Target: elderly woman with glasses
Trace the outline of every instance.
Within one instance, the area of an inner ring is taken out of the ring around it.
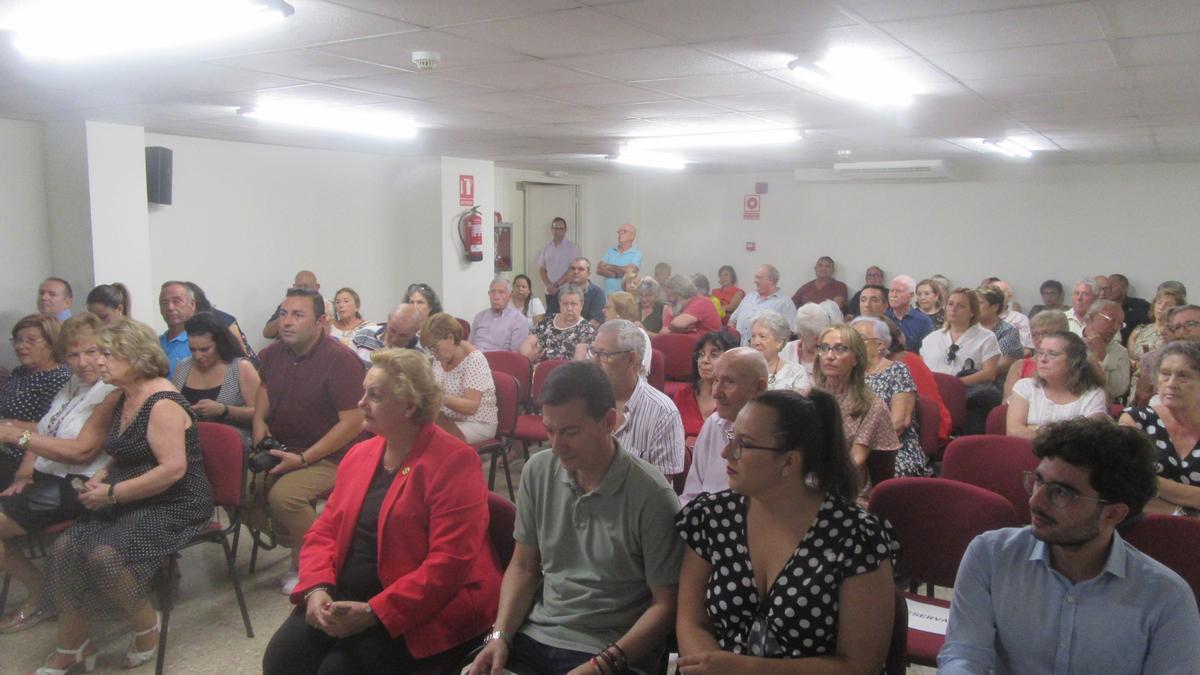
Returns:
[[[889,328],[881,319],[873,317],[857,317],[849,324],[862,338],[866,347],[868,361],[865,378],[867,385],[875,395],[883,400],[889,410],[893,428],[902,444],[896,457],[895,472],[896,476],[932,476],[932,469],[920,443],[918,418],[916,414],[917,396],[917,386],[909,369],[905,363],[887,358],[893,340]]]
[[[1030,320],[1031,334],[1035,350],[1039,348],[1042,340],[1047,335],[1053,332],[1060,332],[1069,331],[1069,324],[1064,312],[1057,310],[1043,310]],[[1011,396],[1012,390],[1017,381],[1035,376],[1037,365],[1036,358],[1032,355],[1015,362],[1011,365],[1006,376],[1003,393],[1005,401]]]
[[[1081,338],[1068,331],[1059,331],[1043,336],[1034,356],[1037,365],[1035,377],[1021,379],[1014,385],[1012,394],[1009,398],[1006,423],[1007,435],[1031,439],[1036,436],[1040,427],[1048,423],[1082,417],[1108,418],[1107,400],[1104,388],[1105,381],[1099,370],[1088,359],[1087,347]]]
[[[1173,288],[1160,288],[1156,294],[1148,316],[1150,323],[1139,325],[1133,328],[1126,343],[1133,367],[1130,395],[1136,395],[1136,383],[1139,375],[1141,357],[1157,350],[1165,343],[1169,325],[1167,318],[1172,308],[1185,304],[1184,296]]]
[[[979,299],[974,291],[966,288],[958,288],[948,295],[946,310],[947,316],[945,327],[929,334],[922,343],[920,355],[932,372],[957,376],[967,388],[966,397],[968,417],[963,433],[972,434],[983,433],[988,412],[1002,401],[1001,392],[994,385],[1001,352],[996,336],[993,332],[979,325],[980,308]]]
[[[62,361],[62,354],[56,345],[61,323],[56,317],[43,315],[28,315],[13,325],[11,343],[20,363],[0,389],[0,424],[16,427],[22,431],[35,431],[39,421],[46,413],[55,397],[71,377],[71,371]],[[25,453],[25,445],[0,445],[0,490],[8,489]]]
[[[856,476],[844,450],[846,442],[836,400],[830,394],[815,390],[807,397],[787,390],[761,393],[742,408],[734,423],[732,437],[721,453],[728,465],[730,490],[702,494],[687,504],[676,517],[676,528],[686,545],[679,579],[677,629],[680,673],[827,672],[878,673],[883,667],[891,635],[894,597],[892,566],[898,547],[887,523],[855,506]]]
[[[806,393],[812,386],[807,370],[797,363],[790,362],[781,358],[781,352],[791,334],[788,324],[782,315],[772,310],[762,310],[750,322],[749,346],[764,355],[768,366],[768,390],[785,389]]]
[[[573,285],[565,285],[558,289],[559,312],[547,314],[546,318],[539,324],[520,347],[520,352],[535,363],[552,359],[581,359],[586,358],[589,345],[595,340],[596,328],[582,316],[585,292],[581,287]]]

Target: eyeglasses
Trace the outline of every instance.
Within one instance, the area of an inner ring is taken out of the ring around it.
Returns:
[[[775,447],[754,445],[745,443],[735,435],[731,429],[725,432],[726,437],[730,450],[730,457],[734,459],[741,459],[744,449],[762,450],[776,452],[787,452],[786,448]]]
[[[838,355],[843,355],[851,351],[851,348],[845,344],[838,344],[834,345],[828,344],[818,344],[815,349],[817,353],[823,355],[828,353],[831,351]]]
[[[1035,359],[1040,359],[1045,358],[1053,360],[1058,358],[1064,355],[1064,352],[1053,350],[1036,350],[1032,353]]]
[[[588,271],[590,267],[584,266],[570,266],[569,269],[573,271]]]
[[[1065,509],[1070,507],[1078,500],[1094,501],[1100,504],[1110,504],[1114,502],[1097,497],[1091,497],[1082,495],[1072,488],[1061,484],[1045,482],[1037,472],[1027,470],[1022,472],[1024,488],[1031,497],[1038,489],[1045,488],[1047,500],[1054,509]]]
[[[633,350],[623,350],[607,352],[602,351],[598,351],[590,347],[589,346],[588,353],[590,358],[597,359],[610,363],[613,358],[622,354],[630,353]]]
[[[948,350],[947,355],[945,361],[948,364],[952,364],[956,362],[957,358],[957,353],[960,349],[960,345],[956,344],[951,344]]]
[[[697,353],[696,358],[697,361],[715,361],[719,359],[723,352],[719,351],[715,351],[713,352],[703,352]]]
[[[24,346],[35,347],[45,343],[46,341],[40,337],[29,337],[25,338],[11,338],[10,342],[14,348],[20,346]]]
[[[1200,320],[1191,320],[1172,325],[1167,329],[1172,333],[1177,333],[1194,331],[1200,328]]]

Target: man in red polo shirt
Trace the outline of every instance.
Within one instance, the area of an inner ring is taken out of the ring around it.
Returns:
[[[820,303],[827,300],[832,300],[840,307],[844,307],[849,296],[848,287],[842,282],[835,278],[836,267],[832,258],[828,256],[822,256],[817,261],[814,268],[815,278],[806,283],[798,289],[792,297],[792,301],[797,308],[807,303]]]

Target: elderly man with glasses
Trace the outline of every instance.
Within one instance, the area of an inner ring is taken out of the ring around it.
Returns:
[[[1172,308],[1168,311],[1164,333],[1164,339],[1166,343],[1185,338],[1200,339],[1200,305],[1184,305]],[[1133,397],[1129,404],[1135,406],[1153,405],[1158,401],[1155,392],[1158,367],[1162,352],[1161,348],[1141,356],[1139,362],[1138,379]]]
[[[1129,389],[1132,367],[1128,350],[1116,339],[1124,322],[1124,313],[1120,304],[1110,300],[1097,300],[1086,312],[1082,338],[1088,347],[1089,358],[1103,370],[1107,382],[1105,389],[1111,401],[1115,401],[1126,395]]]
[[[1106,420],[1078,419],[1049,425],[1034,442],[1034,454],[1041,462],[1026,478],[1032,521],[1030,526],[995,530],[982,534],[969,545],[958,570],[945,641],[937,659],[940,675],[987,673],[1200,673],[1200,614],[1191,588],[1176,573],[1129,545],[1116,531],[1117,526],[1138,516],[1157,491],[1154,452],[1147,435],[1131,428],[1115,428]]]

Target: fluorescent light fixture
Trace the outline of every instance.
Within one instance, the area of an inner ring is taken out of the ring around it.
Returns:
[[[673,170],[682,170],[686,165],[686,160],[681,156],[672,154],[634,150],[623,150],[620,154],[611,159],[619,163],[635,166]]]
[[[1033,152],[1009,137],[998,141],[990,140],[984,140],[983,145],[990,149],[1010,157],[1017,157],[1025,159],[1032,157]]]
[[[752,145],[776,145],[795,142],[802,138],[801,133],[794,129],[715,133],[636,138],[629,141],[624,145],[627,149],[636,151],[712,147],[738,147]]]
[[[818,90],[833,96],[861,101],[874,105],[904,107],[911,104],[916,88],[914,83],[893,65],[863,50],[847,48],[836,48],[829,51],[822,60],[809,64],[797,59],[788,64],[789,69],[793,70],[804,82]]]
[[[237,111],[245,117],[284,124],[396,139],[411,139],[417,134],[417,126],[410,120],[393,115],[350,108],[343,108],[307,103],[279,101],[262,101],[251,108],[242,108]]]
[[[16,49],[29,58],[60,61],[72,61],[138,51],[178,47],[252,32],[282,21],[295,12],[294,8],[281,0],[43,0],[17,16],[12,27],[16,35],[14,42]]]

